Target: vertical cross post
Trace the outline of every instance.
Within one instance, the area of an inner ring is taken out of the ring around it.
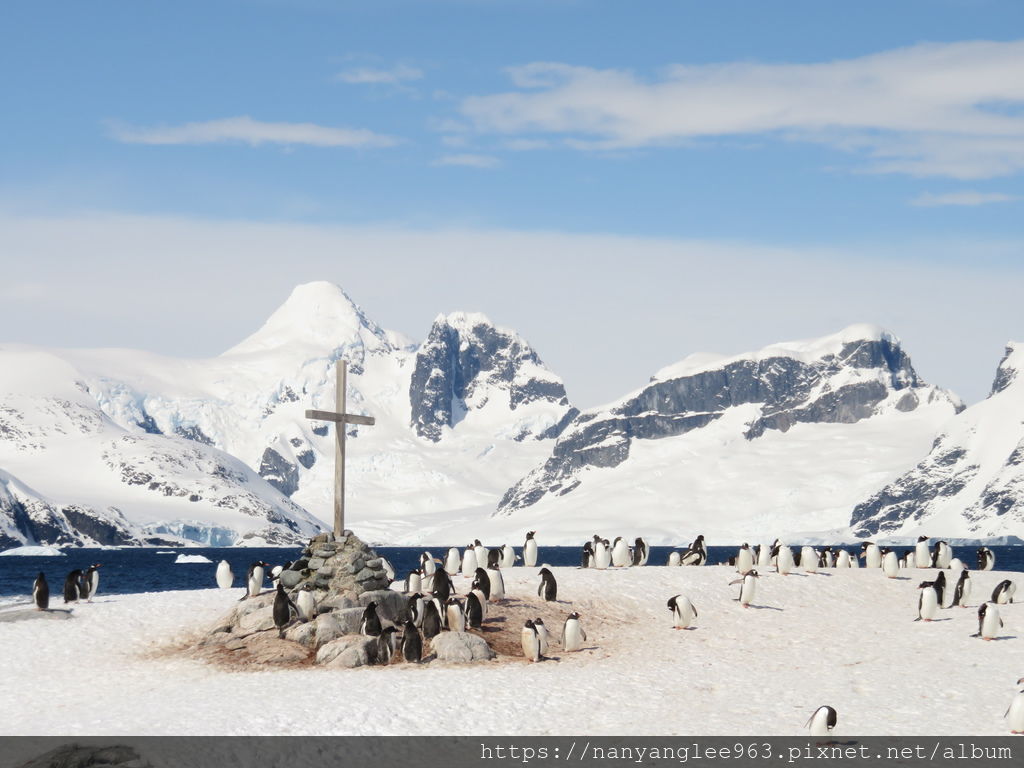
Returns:
[[[336,430],[334,486],[334,532],[337,537],[344,534],[345,489],[346,424],[354,424],[371,426],[375,424],[375,418],[346,413],[347,371],[347,361],[339,359],[336,364],[336,412],[313,410],[306,410],[306,418],[334,422]]]

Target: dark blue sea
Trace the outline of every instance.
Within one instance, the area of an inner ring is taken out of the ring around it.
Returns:
[[[197,548],[157,550],[152,548],[90,549],[65,549],[66,557],[0,556],[0,602],[10,602],[30,595],[33,581],[40,571],[44,572],[53,595],[59,595],[66,575],[73,569],[85,569],[94,563],[102,564],[99,594],[118,594],[215,588],[215,568],[221,559],[228,560],[236,576],[235,585],[241,587],[249,565],[254,561],[263,560],[274,565],[297,559],[301,548]],[[409,547],[375,547],[376,551],[392,563],[400,580],[416,566],[423,548]],[[537,562],[558,566],[574,566],[580,563],[580,547],[541,547]],[[1024,572],[1024,546],[993,546],[997,569]],[[709,548],[709,564],[725,563],[736,554],[736,547],[713,547]],[[651,547],[649,566],[665,566],[673,547]],[[954,547],[954,554],[972,569],[976,566],[975,547]],[[177,554],[206,556],[212,563],[174,563]],[[448,547],[430,547],[433,557],[443,559]]]

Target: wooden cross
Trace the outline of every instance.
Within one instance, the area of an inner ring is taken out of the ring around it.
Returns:
[[[346,424],[354,424],[371,426],[375,424],[375,418],[346,413],[347,361],[339,359],[336,366],[337,383],[336,398],[336,412],[316,410],[307,410],[304,415],[309,419],[335,422],[336,431],[334,510],[334,534],[341,537],[344,533],[345,475],[345,454]]]

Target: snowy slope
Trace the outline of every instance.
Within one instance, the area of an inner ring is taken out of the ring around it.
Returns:
[[[781,534],[849,536],[850,509],[920,459],[941,427],[961,406],[955,397],[919,380],[898,340],[881,329],[860,324],[823,339],[774,345],[761,351],[728,358],[693,356],[658,373],[647,386],[608,406],[581,414],[561,434],[547,459],[506,493],[491,527],[501,532],[537,528],[558,541],[580,530],[616,530],[624,520],[642,528],[652,543],[680,543],[702,533],[722,543],[772,538]]]
[[[191,484],[175,480],[159,511],[151,508],[158,493],[148,493],[145,512],[123,496],[135,481],[106,473],[77,472],[55,477],[57,462],[76,462],[73,452],[58,454],[52,445],[20,458],[17,469],[0,453],[0,466],[47,497],[106,509],[113,506],[138,522],[168,521],[165,530],[190,534],[193,519],[223,525],[214,510],[188,500],[193,493],[207,499],[213,492],[203,484],[217,483],[214,456],[230,454],[238,460],[231,470],[262,487],[254,492],[274,509],[289,508],[285,518],[311,520],[300,507],[327,521],[332,515],[334,427],[304,419],[307,408],[334,410],[336,361],[349,361],[348,411],[375,416],[374,427],[349,427],[347,523],[371,540],[395,541],[418,535],[422,527],[417,515],[442,511],[449,520],[463,513],[486,516],[502,492],[545,455],[544,442],[572,412],[562,385],[524,340],[479,315],[456,314],[437,318],[428,340],[445,339],[419,347],[373,323],[339,287],[326,283],[300,285],[257,332],[215,359],[184,360],[131,350],[68,350],[31,352],[66,368],[61,375],[91,418],[122,434],[119,441],[99,432],[82,440],[98,458],[119,467],[126,461],[136,478],[148,475],[163,483],[163,469],[173,464],[159,457],[175,446]],[[32,391],[40,378],[50,378],[41,368],[13,360],[11,348],[0,350],[0,365],[25,372],[24,391]],[[443,368],[430,408],[414,406],[424,401],[422,389],[411,384],[417,371],[432,371],[436,364]],[[45,402],[24,398],[12,407],[26,418],[45,421]],[[13,381],[1,391],[20,391]]]
[[[856,508],[853,517],[854,529],[861,535],[872,536],[878,533],[913,536],[941,531],[943,536],[984,537],[1004,535],[1024,536],[1024,375],[1024,344],[1010,343],[999,366],[992,391],[987,399],[967,409],[948,424],[923,460]]]

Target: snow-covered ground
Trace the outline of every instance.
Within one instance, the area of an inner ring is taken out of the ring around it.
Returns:
[[[562,603],[537,607],[549,620],[578,609],[589,638],[584,651],[566,654],[554,646],[551,660],[534,665],[510,656],[473,666],[396,664],[388,668],[225,671],[170,651],[229,610],[242,592],[210,590],[96,597],[96,602],[75,607],[72,620],[0,622],[0,644],[5,654],[0,694],[18,705],[5,708],[0,731],[8,735],[240,734],[439,735],[799,735],[812,710],[825,703],[839,710],[837,733],[845,735],[1005,734],[1003,715],[1024,671],[1024,606],[999,606],[1006,625],[998,641],[986,642],[970,636],[977,630],[976,606],[1002,578],[1019,578],[1019,574],[974,572],[972,609],[946,609],[934,623],[915,622],[918,583],[936,572],[912,570],[891,581],[878,570],[829,570],[817,575],[764,573],[752,608],[741,608],[728,566],[696,568],[653,567],[604,571],[555,568]],[[700,612],[694,630],[674,631],[665,601],[679,592],[689,596]],[[536,602],[537,570],[518,567],[504,572],[509,597]],[[493,625],[501,625],[502,606],[491,612]],[[469,580],[457,578],[458,590],[465,591]]]

